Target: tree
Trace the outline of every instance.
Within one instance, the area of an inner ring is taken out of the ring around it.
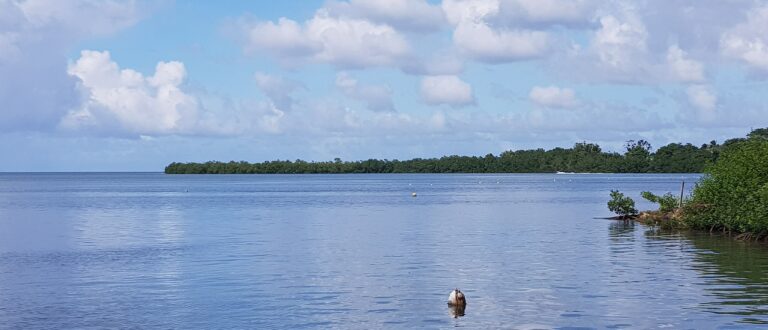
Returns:
[[[768,128],[758,128],[760,129],[755,129],[751,131],[748,135],[748,138],[753,139],[768,139]]]
[[[626,141],[625,148],[627,152],[643,152],[649,154],[652,148],[650,143],[642,139],[637,141],[633,140],[630,140]]]
[[[625,172],[636,173],[647,173],[650,169],[651,144],[644,140],[633,141],[635,140],[630,140],[625,143],[626,153],[625,152],[626,167]]]
[[[739,142],[733,142],[723,149],[716,163],[706,170],[707,175],[694,189],[692,195],[692,201],[686,205],[686,219],[694,228],[709,229],[722,229],[729,232],[752,233],[758,236],[768,235],[768,139],[756,138],[752,138]]]
[[[637,210],[635,207],[635,202],[629,197],[627,197],[622,193],[617,190],[611,190],[610,195],[611,199],[608,201],[607,205],[609,210],[617,214],[623,218],[627,218],[633,216],[637,214]]]
[[[648,191],[644,191],[640,193],[642,197],[650,202],[659,204],[659,211],[665,213],[670,212],[676,209],[678,205],[678,199],[673,195],[669,192],[661,196],[656,195]]]

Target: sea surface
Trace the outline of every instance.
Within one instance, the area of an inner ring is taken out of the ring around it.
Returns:
[[[179,329],[289,328],[391,329],[418,328],[615,328],[660,328],[683,329],[768,327],[768,249],[765,244],[747,243],[708,234],[659,232],[638,224],[601,219],[611,215],[605,207],[610,189],[618,189],[637,199],[639,210],[654,207],[639,198],[640,191],[679,193],[683,179],[688,190],[700,176],[695,174],[653,175],[574,174],[448,175],[166,175],[159,173],[39,173],[31,174],[0,174],[0,329],[174,328]],[[469,301],[463,316],[458,316],[445,302],[452,288],[460,288]]]

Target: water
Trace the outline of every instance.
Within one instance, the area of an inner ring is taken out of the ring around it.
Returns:
[[[18,329],[105,328],[447,328],[552,328],[585,327],[608,328],[738,328],[768,323],[768,250],[766,246],[707,235],[659,233],[641,225],[593,218],[610,215],[605,206],[609,189],[620,189],[638,200],[640,210],[653,207],[639,201],[640,190],[678,193],[681,179],[694,183],[697,175],[360,175],[170,176],[156,173],[112,174],[0,174],[0,328]],[[454,318],[444,301],[455,286],[467,293],[468,305],[464,317]]]

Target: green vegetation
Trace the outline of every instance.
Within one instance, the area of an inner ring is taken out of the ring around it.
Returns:
[[[646,191],[642,193],[642,197],[661,206],[657,212],[644,212],[635,218],[639,221],[668,228],[688,228],[713,231],[720,231],[746,239],[768,239],[768,129],[763,128],[752,131],[747,138],[732,139],[725,142],[717,151],[719,155],[716,161],[704,170],[705,176],[694,188],[690,197],[683,204],[682,208],[677,208],[678,200],[670,193],[660,196]],[[611,199],[608,203],[609,210],[626,217],[632,217],[630,205],[634,207],[634,201],[617,191],[611,191]]]
[[[638,213],[636,209],[634,200],[628,197],[616,190],[611,190],[610,194],[611,198],[607,204],[609,210],[617,214],[622,218],[626,219],[634,216]]]
[[[717,162],[706,170],[707,175],[695,188],[692,194],[691,201],[685,205],[685,220],[694,228],[712,230],[719,230],[730,233],[744,234],[748,237],[761,237],[768,236],[768,138],[758,132],[758,134],[750,134],[750,138],[731,144],[725,148]]]
[[[659,212],[672,212],[677,208],[679,203],[676,197],[669,192],[661,196],[659,196],[647,191],[640,192],[642,197],[650,202],[659,204]]]
[[[643,140],[635,141],[627,141],[624,154],[613,152],[604,152],[599,145],[585,142],[577,143],[571,148],[556,148],[549,150],[541,149],[506,151],[498,155],[488,154],[482,157],[457,155],[426,159],[418,158],[403,161],[370,159],[361,161],[341,161],[338,157],[333,161],[317,162],[277,160],[258,163],[209,161],[204,163],[172,163],[165,168],[166,174],[287,174],[310,173],[548,173],[557,172],[602,173],[700,173],[706,165],[715,161],[724,145],[719,145],[714,141],[699,147],[689,144],[674,143],[661,147],[654,153],[649,143]],[[731,139],[725,143],[734,143],[739,139]]]

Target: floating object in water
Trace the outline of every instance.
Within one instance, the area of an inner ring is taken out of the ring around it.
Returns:
[[[453,289],[449,295],[448,302],[449,305],[454,306],[465,306],[466,304],[466,299],[464,294],[458,289]]]
[[[452,317],[456,318],[461,317],[465,315],[466,304],[466,300],[464,295],[459,289],[455,289],[451,291],[448,300],[448,304]]]
[[[412,192],[411,196],[413,197],[417,197],[417,193],[416,192]]]

